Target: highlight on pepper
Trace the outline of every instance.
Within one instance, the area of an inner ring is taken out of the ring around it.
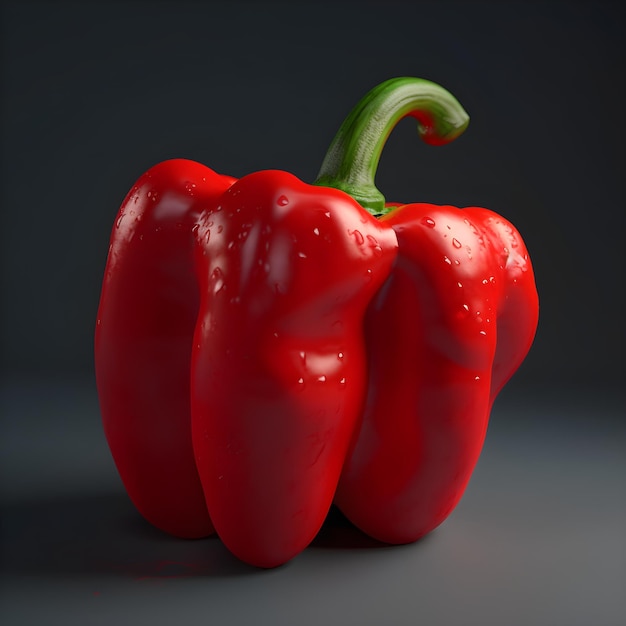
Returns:
[[[302,552],[317,535],[333,503],[360,530],[378,540],[392,544],[412,543],[444,522],[461,498],[482,449],[493,401],[530,350],[538,320],[538,300],[531,262],[520,233],[506,219],[485,208],[388,203],[375,185],[376,168],[387,137],[402,117],[415,117],[422,140],[434,146],[455,140],[467,128],[468,116],[452,94],[430,81],[409,77],[390,79],[371,90],[347,117],[331,144],[316,181],[309,185],[287,172],[266,170],[235,179],[188,159],[161,161],[141,176],[125,198],[114,221],[95,330],[96,379],[105,434],[121,479],[136,509],[154,526],[177,537],[198,538],[216,533],[232,553],[249,564],[266,568],[281,565]]]

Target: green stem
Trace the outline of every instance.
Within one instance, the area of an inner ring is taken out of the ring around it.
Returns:
[[[403,77],[388,80],[374,88],[359,102],[343,123],[328,150],[314,185],[338,188],[349,194],[373,215],[380,215],[386,212],[384,197],[374,184],[375,177],[381,153],[387,139],[393,129],[402,118],[412,116],[418,120],[418,131],[422,139],[430,145],[442,145],[454,140],[465,130],[469,122],[469,117],[457,100],[447,91],[435,83],[422,79]]]

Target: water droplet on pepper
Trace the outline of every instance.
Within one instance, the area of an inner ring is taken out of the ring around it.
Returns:
[[[355,230],[350,233],[354,236],[357,245],[363,245],[365,240],[361,232],[357,230]]]

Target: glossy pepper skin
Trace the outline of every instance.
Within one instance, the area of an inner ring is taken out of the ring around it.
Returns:
[[[286,172],[266,171],[243,177],[202,214],[199,229],[198,272],[202,297],[192,360],[192,430],[196,459],[208,506],[218,534],[232,552],[245,561],[266,567],[282,564],[303,550],[317,534],[331,505],[347,449],[360,416],[367,385],[363,322],[368,303],[387,277],[396,254],[395,234],[366,213],[353,199],[336,190],[307,185]]]
[[[537,321],[536,291],[527,252],[519,235],[506,220],[485,209],[441,207],[425,204],[414,204],[397,208],[380,221],[394,229],[398,239],[399,255],[391,275],[368,309],[366,332],[370,384],[359,433],[344,468],[336,499],[338,506],[364,533],[391,544],[413,542],[442,523],[460,500],[482,448],[493,400],[526,355]]]
[[[503,218],[485,209],[387,204],[373,183],[380,153],[391,130],[403,116],[416,117],[421,137],[433,146],[450,142],[466,129],[468,116],[448,92],[428,81],[402,77],[385,82],[368,93],[347,118],[333,141],[315,184],[309,186],[286,172],[262,171],[235,180],[191,162],[167,162],[150,171],[165,191],[174,190],[167,205],[185,220],[176,220],[162,251],[140,245],[169,213],[152,209],[142,182],[132,193],[146,204],[142,226],[131,239],[114,231],[100,307],[96,346],[98,385],[107,437],[124,483],[140,511],[157,526],[181,536],[199,536],[215,529],[228,548],[243,561],[262,567],[278,566],[303,551],[317,533],[333,501],[363,532],[388,543],[411,543],[440,524],[459,501],[480,453],[493,400],[528,352],[537,326],[538,303],[531,264],[519,233]],[[128,345],[132,346],[133,364],[119,371]],[[158,461],[174,459],[174,482]],[[175,349],[176,359],[158,347],[160,336]],[[165,314],[172,301],[180,315]],[[131,203],[127,197],[120,214],[126,216]],[[187,285],[173,298],[173,284]]]
[[[213,531],[193,456],[190,426],[190,397],[189,393],[191,342],[198,314],[199,294],[194,268],[192,229],[207,201],[223,192],[235,179],[219,175],[202,165],[189,160],[177,159],[157,164],[139,179],[123,202],[114,224],[103,283],[95,333],[95,361],[97,386],[105,434],[120,476],[133,503],[148,521],[165,532],[184,538],[204,537]]]

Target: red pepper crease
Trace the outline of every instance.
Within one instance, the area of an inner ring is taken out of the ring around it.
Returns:
[[[96,375],[106,436],[123,482],[138,510],[156,527],[186,538],[216,533],[237,557],[256,566],[271,567],[287,562],[308,546],[319,530],[333,501],[365,534],[389,543],[413,542],[443,522],[461,498],[481,450],[493,401],[529,351],[538,321],[538,302],[530,259],[520,235],[508,221],[487,209],[387,203],[373,183],[380,153],[391,130],[403,116],[415,116],[422,139],[434,146],[452,141],[467,127],[467,114],[448,92],[428,81],[404,77],[385,82],[368,93],[347,118],[332,143],[315,185],[308,185],[287,172],[261,171],[236,180],[187,160],[165,161],[144,174],[122,205],[112,237],[96,328]]]

